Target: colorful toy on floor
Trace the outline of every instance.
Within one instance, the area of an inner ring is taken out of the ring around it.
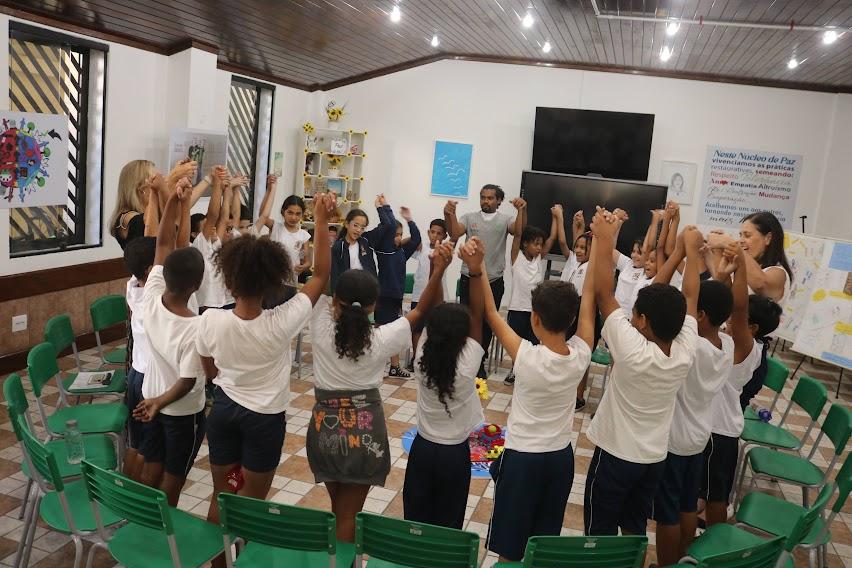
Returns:
[[[503,428],[496,424],[484,424],[471,433],[469,441],[472,462],[487,462],[492,461],[498,458],[502,452],[505,441]]]
[[[498,459],[504,450],[504,446],[500,445],[495,445],[485,453],[486,460],[494,460]]]

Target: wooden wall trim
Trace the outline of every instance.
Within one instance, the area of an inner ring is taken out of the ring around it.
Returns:
[[[129,278],[129,274],[124,265],[123,257],[82,264],[42,270],[5,276],[0,277],[0,301],[6,301],[29,297],[123,278]]]
[[[27,364],[27,357],[29,349],[0,357],[0,375],[6,375],[13,372],[25,371]],[[103,342],[108,343],[126,337],[126,325],[122,323],[103,330],[100,335]],[[76,337],[76,341],[78,350],[84,350],[94,348],[96,344],[94,332],[90,332]],[[59,357],[69,356],[72,352],[70,347],[59,354]]]
[[[275,84],[309,92],[320,90],[322,86],[317,83],[310,84],[297,81],[238,65],[219,60],[217,64],[217,68],[224,71],[257,79]]]
[[[446,53],[438,53],[433,55],[428,56],[408,61],[395,65],[382,68],[372,71],[325,83],[321,85],[321,90],[325,91],[375,78],[439,61],[454,57],[450,54]]]
[[[197,49],[218,55],[219,51],[218,46],[191,38],[189,37],[169,45],[165,50],[165,54],[169,56],[186,50],[187,49],[193,48]]]

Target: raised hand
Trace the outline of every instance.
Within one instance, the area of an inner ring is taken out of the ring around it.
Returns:
[[[442,243],[436,248],[431,256],[431,264],[433,269],[438,269],[445,270],[452,261],[453,251],[453,247],[448,243]]]
[[[485,255],[485,247],[481,240],[477,237],[471,237],[460,249],[458,255],[469,268],[474,270],[479,268],[483,263]]]
[[[618,208],[617,208],[611,213],[614,215],[623,222],[629,220],[629,216],[625,210]]]
[[[573,226],[581,228],[584,227],[585,223],[584,215],[582,210],[578,210],[573,214],[572,222]]]
[[[558,219],[562,218],[564,213],[563,208],[561,204],[556,204],[551,207],[551,214]]]
[[[167,181],[173,184],[178,180],[185,177],[194,177],[198,166],[196,162],[186,158],[179,161],[169,173],[167,177]]]
[[[606,236],[614,237],[621,225],[622,221],[616,212],[611,212],[597,205],[595,214],[590,225],[592,233],[597,237]]]
[[[327,222],[329,213],[328,202],[328,196],[324,193],[316,193],[313,197],[313,212],[315,223]]]
[[[273,189],[275,188],[277,184],[278,178],[275,174],[268,174],[266,182],[266,186],[268,191]]]
[[[233,188],[241,187],[247,185],[248,181],[249,181],[248,177],[240,173],[235,173],[231,178],[231,184]]]
[[[379,208],[387,204],[386,198],[385,197],[383,193],[381,193],[376,196],[375,202],[374,204],[376,208]]]
[[[712,229],[707,236],[707,244],[712,249],[723,249],[735,240],[721,229]]]
[[[521,211],[525,208],[526,208],[527,204],[525,200],[522,198],[515,198],[511,200],[511,204],[515,207],[516,210]]]
[[[176,197],[179,202],[186,202],[190,198],[192,191],[192,185],[190,180],[186,176],[177,181],[175,188],[175,193]]]
[[[454,216],[456,213],[457,201],[453,200],[448,200],[444,207],[443,211],[445,215],[449,215]]]
[[[685,227],[682,233],[684,246],[685,246],[687,251],[693,251],[698,254],[704,243],[704,238],[702,234],[695,225],[691,225],[686,227]]]
[[[400,214],[403,219],[407,222],[411,222],[413,218],[410,209],[407,207],[403,206],[401,207],[400,208]]]

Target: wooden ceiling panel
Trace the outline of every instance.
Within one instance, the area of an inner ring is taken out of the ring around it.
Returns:
[[[82,27],[100,37],[169,53],[193,40],[217,50],[221,66],[308,89],[341,84],[443,58],[465,58],[522,63],[541,63],[580,68],[637,72],[767,84],[852,92],[852,33],[844,34],[834,45],[823,45],[820,30],[801,30],[799,26],[835,26],[845,30],[852,27],[852,2],[848,0],[597,0],[601,18],[593,10],[593,0],[242,0],[0,0],[0,9],[9,14],[79,31]],[[668,18],[690,20],[673,37],[666,34],[665,25]],[[776,29],[722,25],[717,22],[779,25]],[[395,25],[387,17],[394,5],[400,5],[402,20]],[[530,28],[523,28],[520,21],[528,9],[536,21]],[[664,63],[659,56],[664,45],[672,49],[672,57]],[[785,64],[792,56],[802,63],[792,71]],[[441,40],[437,49],[429,44],[434,33]],[[541,50],[546,41],[553,49],[547,54]]]

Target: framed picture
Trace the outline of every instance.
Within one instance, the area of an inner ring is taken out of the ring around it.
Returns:
[[[441,141],[439,140],[435,142],[431,188],[431,195],[458,198],[467,198],[473,146],[469,144]]]
[[[686,205],[690,205],[693,201],[697,168],[695,163],[672,161],[663,161],[659,182],[668,186],[667,200],[672,200],[679,204]]]

